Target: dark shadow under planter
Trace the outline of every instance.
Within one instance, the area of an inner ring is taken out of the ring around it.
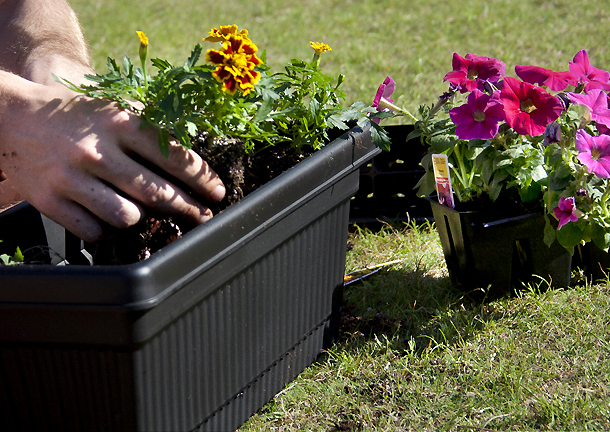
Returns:
[[[57,266],[1,266],[0,276],[0,422],[6,430],[47,430],[234,431],[308,365],[334,340],[344,274],[350,199],[358,189],[359,167],[379,152],[370,141],[370,133],[356,128],[204,224],[140,263],[116,266],[61,265]],[[16,241],[23,250],[33,245],[53,243],[58,236],[45,229],[44,219],[25,203],[13,213],[11,223],[0,222],[0,239],[9,232],[26,234],[23,241],[14,235],[7,244]]]
[[[465,290],[480,288],[486,289],[491,286],[490,293],[495,296],[511,292],[513,288],[529,282],[538,283],[544,280],[557,287],[568,287],[570,283],[571,269],[571,255],[556,242],[550,248],[543,242],[545,221],[541,213],[528,214],[501,219],[488,217],[484,211],[458,211],[439,204],[435,198],[430,198],[430,202],[452,283]]]

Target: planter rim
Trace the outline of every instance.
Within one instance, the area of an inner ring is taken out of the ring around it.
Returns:
[[[353,128],[320,150],[266,184],[206,223],[195,228],[180,239],[156,252],[147,260],[133,264],[110,266],[89,266],[79,265],[57,266],[25,265],[0,267],[0,281],[4,289],[0,291],[0,305],[29,304],[56,304],[102,307],[119,307],[123,309],[140,309],[152,307],[190,280],[213,266],[224,257],[256,238],[257,234],[280,221],[298,207],[304,205],[321,191],[332,187],[333,183],[358,169],[365,162],[381,151],[371,143],[369,129]],[[45,287],[36,286],[41,279],[50,281],[55,289],[51,292],[45,292]],[[92,279],[99,280],[99,287],[92,287],[82,283]],[[188,253],[189,247],[195,247],[197,254]],[[181,268],[181,274],[173,270],[178,264]],[[68,277],[74,286],[65,286]]]

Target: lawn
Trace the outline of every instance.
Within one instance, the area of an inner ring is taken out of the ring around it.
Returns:
[[[177,63],[185,60],[194,44],[201,42],[211,28],[227,24],[236,24],[246,29],[261,51],[266,50],[269,65],[278,70],[291,58],[310,59],[309,41],[326,42],[333,50],[325,56],[323,66],[329,75],[346,74],[344,88],[349,103],[357,100],[370,101],[380,83],[388,74],[397,81],[396,99],[404,108],[413,109],[423,103],[430,103],[446,87],[442,81],[444,74],[451,69],[451,57],[454,52],[496,57],[506,63],[508,75],[514,75],[515,64],[536,65],[555,70],[567,70],[568,63],[580,49],[588,49],[593,66],[610,67],[610,10],[604,2],[581,2],[573,0],[466,0],[456,1],[434,0],[412,0],[407,3],[399,0],[312,0],[305,2],[293,0],[231,0],[220,2],[197,2],[190,0],[150,0],[144,3],[121,0],[71,0],[84,28],[85,35],[90,44],[95,68],[103,70],[107,56],[137,58],[138,40],[135,31],[142,30],[150,37],[150,56],[164,58]]]
[[[458,430],[463,431],[526,430],[610,430],[610,299],[609,282],[575,279],[570,288],[545,290],[537,286],[519,287],[512,295],[491,301],[474,300],[472,293],[458,292],[450,283],[434,225],[387,225],[375,231],[353,226],[347,262],[347,271],[394,260],[400,261],[363,282],[346,287],[343,325],[340,340],[239,430],[250,431]],[[252,40],[267,53],[268,63],[278,71],[289,58],[310,59],[309,41],[326,42],[333,50],[323,56],[322,68],[330,75],[346,74],[346,102],[369,101],[387,74],[397,81],[395,101],[413,112],[420,103],[431,103],[447,88],[441,79],[451,68],[452,53],[492,56],[506,62],[507,75],[514,75],[515,64],[534,65],[564,71],[578,50],[587,49],[593,66],[610,70],[610,8],[602,2],[523,0],[413,0],[311,1],[280,0],[197,2],[186,0],[151,0],[147,2],[72,0],[92,50],[94,66],[103,73],[106,56],[137,58],[138,41],[135,30],[142,30],[150,37],[150,55],[179,63],[212,27],[233,23],[248,29]]]

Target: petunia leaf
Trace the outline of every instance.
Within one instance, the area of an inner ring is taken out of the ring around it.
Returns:
[[[558,242],[573,255],[574,253],[574,247],[580,243],[583,238],[583,233],[576,223],[568,223],[559,230],[557,230],[556,234]]]

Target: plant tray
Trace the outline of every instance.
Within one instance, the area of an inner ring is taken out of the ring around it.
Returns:
[[[427,151],[427,147],[421,144],[419,138],[407,140],[408,135],[414,130],[414,125],[392,125],[383,127],[388,133],[392,142],[390,151],[381,153],[373,158],[370,162],[360,168],[360,186],[359,190],[351,201],[350,216],[350,222],[360,224],[374,224],[380,221],[406,221],[413,220],[420,221],[432,218],[430,206],[424,198],[417,197],[415,186],[425,171],[420,165],[420,161]]]
[[[335,338],[344,272],[350,199],[358,189],[359,167],[379,152],[370,141],[370,132],[354,129],[198,228],[139,263],[119,266],[45,265],[0,266],[0,422],[5,430],[48,430],[229,431],[237,428],[317,357]],[[27,247],[51,244],[56,233],[46,230],[44,220],[30,205],[22,204],[0,215],[0,237],[8,240],[2,247]]]

